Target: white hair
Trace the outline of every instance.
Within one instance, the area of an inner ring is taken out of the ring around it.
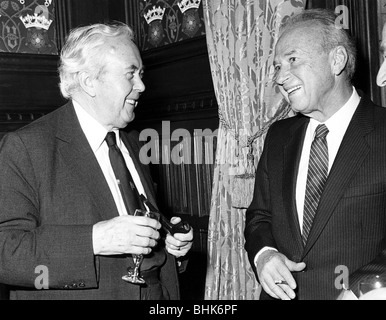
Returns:
[[[59,71],[60,81],[60,90],[64,98],[69,98],[80,88],[79,77],[81,72],[86,71],[91,74],[94,78],[98,78],[105,66],[104,55],[104,50],[106,50],[106,44],[107,40],[113,38],[126,37],[130,40],[134,41],[134,32],[130,27],[123,23],[118,22],[113,24],[95,24],[71,30],[61,51]]]

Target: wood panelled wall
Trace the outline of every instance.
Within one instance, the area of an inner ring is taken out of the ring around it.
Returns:
[[[215,96],[211,74],[205,37],[198,37],[193,39],[146,51],[142,55],[145,66],[144,82],[147,90],[142,95],[136,114],[136,120],[132,123],[141,133],[143,129],[152,128],[156,130],[159,137],[159,164],[151,165],[154,179],[158,186],[158,202],[165,214],[180,216],[194,226],[194,243],[187,271],[181,275],[182,289],[182,297],[188,299],[203,299],[206,273],[207,235],[216,145],[216,131],[218,127],[218,107]],[[170,152],[181,147],[181,155],[187,154],[190,159],[187,163],[175,164],[170,158]],[[171,141],[169,134],[177,133],[182,130],[186,135],[177,141]],[[169,159],[165,159],[165,154],[169,155]]]
[[[0,53],[0,138],[5,133],[16,129],[34,120],[60,106],[64,101],[60,95],[58,84],[57,66],[58,58],[54,56]]]

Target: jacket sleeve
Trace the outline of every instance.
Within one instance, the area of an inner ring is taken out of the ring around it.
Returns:
[[[276,248],[276,244],[272,235],[271,226],[272,219],[269,176],[268,165],[270,138],[272,130],[272,125],[265,139],[264,148],[256,172],[254,192],[253,199],[249,207],[246,212],[246,224],[244,232],[245,240],[245,248],[247,252],[249,260],[253,270],[256,275],[256,269],[254,261],[256,254],[265,247],[269,247]]]
[[[92,243],[92,225],[67,225],[53,224],[47,215],[43,218],[40,213],[41,198],[49,195],[38,193],[42,182],[36,176],[36,167],[32,161],[25,143],[17,133],[10,133],[3,138],[0,143],[0,274],[0,282],[6,284],[25,287],[37,287],[38,283],[46,285],[50,288],[88,288],[97,286],[97,278]],[[45,284],[43,278],[49,276]]]

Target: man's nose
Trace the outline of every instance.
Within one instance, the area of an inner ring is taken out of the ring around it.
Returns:
[[[133,88],[135,90],[139,92],[144,92],[145,90],[145,86],[144,82],[143,82],[141,77],[138,76],[136,80],[135,81]]]
[[[276,84],[281,85],[282,85],[288,80],[289,76],[289,69],[288,67],[282,66],[278,72],[277,73],[275,79]]]
[[[386,59],[385,59],[379,70],[377,77],[377,85],[381,87],[385,86],[386,84]]]

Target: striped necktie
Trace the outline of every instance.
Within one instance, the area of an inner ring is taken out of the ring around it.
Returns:
[[[326,137],[329,131],[327,127],[323,124],[316,127],[315,136],[311,146],[311,148],[308,171],[306,186],[306,190],[304,208],[303,227],[302,234],[303,244],[305,245],[309,234],[322,192],[328,175],[328,149]]]

